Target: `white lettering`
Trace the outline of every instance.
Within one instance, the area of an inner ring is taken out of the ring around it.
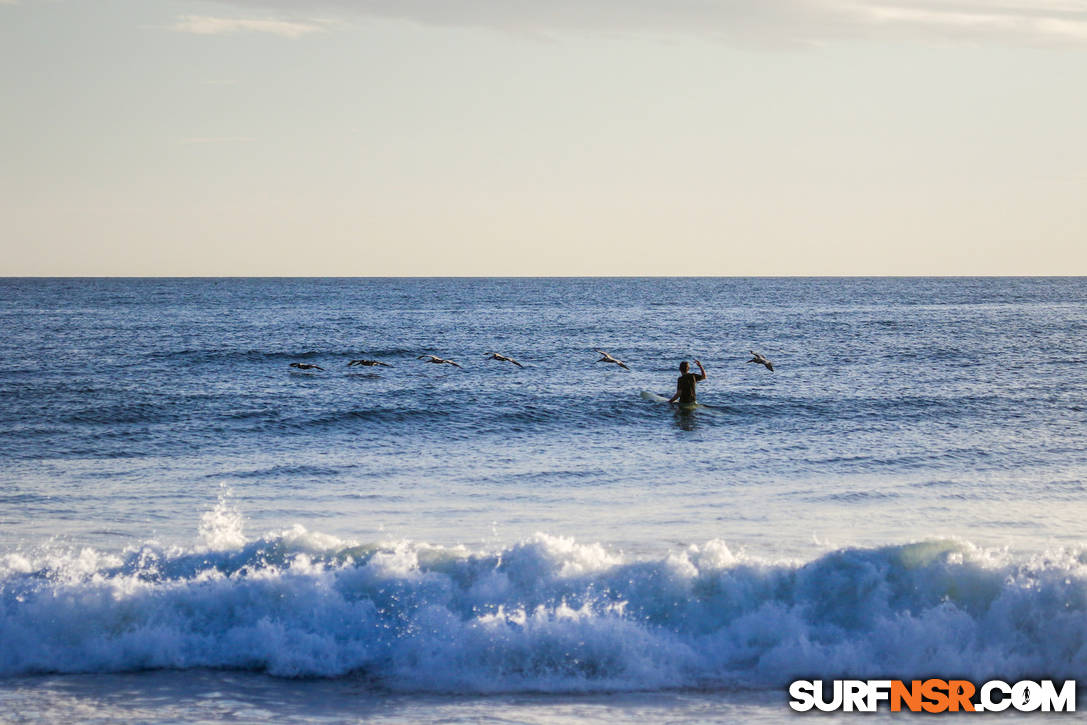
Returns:
[[[1053,681],[1045,680],[1041,683],[1043,701],[1042,710],[1046,712],[1052,711],[1061,712],[1074,712],[1076,700],[1076,680],[1066,680],[1058,694]]]
[[[848,680],[844,682],[843,702],[844,706],[843,710],[847,712],[858,711],[866,711],[866,698],[867,686],[865,682],[860,680]]]
[[[878,712],[881,703],[890,703],[897,708],[904,706],[913,711],[943,712],[949,710],[972,709],[977,712],[1001,712],[1011,708],[1023,712],[1076,712],[1076,680],[1066,680],[1058,684],[1051,680],[1034,681],[1024,680],[1011,684],[1001,680],[993,680],[983,683],[977,691],[977,695],[967,700],[964,693],[974,691],[975,686],[967,681],[930,679],[921,683],[922,691],[937,693],[919,701],[911,695],[913,685],[904,689],[905,682],[897,680],[796,680],[789,685],[790,707],[796,712],[806,712],[816,708],[822,712]],[[899,692],[892,700],[893,691]]]
[[[797,680],[790,684],[789,693],[792,699],[789,704],[792,709],[799,712],[807,712],[815,705],[814,689],[814,685],[811,681]]]
[[[869,688],[867,698],[867,711],[874,712],[878,710],[879,703],[882,701],[888,701],[890,696],[891,680],[868,680]]]
[[[825,700],[824,695],[823,680],[816,680],[815,684],[817,688],[817,692],[815,704],[818,709],[825,712],[833,711],[838,709],[842,706],[843,698],[843,682],[840,680],[833,681],[832,690],[833,694],[832,698],[829,702]]]
[[[1011,704],[1010,696],[1011,692],[1011,687],[1008,683],[998,680],[994,680],[985,683],[982,687],[980,693],[981,706],[975,708],[976,710],[991,711],[999,712],[1007,709]],[[994,701],[991,694],[995,691],[999,692],[1004,696],[998,701]]]
[[[1028,712],[1036,710],[1041,706],[1041,687],[1037,683],[1030,681],[1019,681],[1012,688],[1011,700],[1014,707],[1019,711]]]

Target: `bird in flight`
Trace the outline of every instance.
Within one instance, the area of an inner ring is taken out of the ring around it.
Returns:
[[[289,368],[290,367],[302,370],[319,370],[323,371],[324,369],[319,366],[315,364],[301,363],[297,362],[293,362],[289,364]]]
[[[392,367],[390,364],[376,360],[359,359],[355,360],[352,360],[347,363],[347,366],[364,366],[368,367],[379,366]]]
[[[629,367],[625,363],[602,350],[596,350],[594,351],[603,356],[595,362],[602,362],[615,364],[625,369],[629,370]]]
[[[448,364],[458,368],[462,368],[459,364],[451,360],[445,359],[432,355],[420,355],[417,359],[436,364]]]
[[[750,351],[754,358],[746,362],[760,364],[764,366],[773,373],[774,369],[772,363],[762,355],[754,351]]]
[[[494,352],[485,353],[488,360],[508,361],[520,368],[525,367],[520,362],[510,357]]]

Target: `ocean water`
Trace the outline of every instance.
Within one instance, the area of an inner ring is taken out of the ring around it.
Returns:
[[[977,679],[1087,678],[1087,280],[1081,278],[791,279],[7,279],[0,288],[0,720],[173,722],[508,721],[776,721],[788,716],[785,686],[792,678],[961,676]],[[695,411],[678,411],[643,394],[672,395],[679,361],[699,358],[708,370]],[[630,370],[597,362],[596,347],[625,360]],[[389,368],[346,367],[359,356],[385,360]],[[462,369],[416,360],[422,353],[452,358]],[[767,355],[775,370],[747,363],[752,349]],[[485,358],[493,350],[518,359],[524,368]],[[319,365],[320,372],[291,369],[291,361]]]

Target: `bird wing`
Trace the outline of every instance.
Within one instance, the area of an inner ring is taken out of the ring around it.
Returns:
[[[629,370],[629,367],[624,363],[620,361],[616,361],[617,364],[621,367]]]
[[[523,365],[519,362],[511,358],[509,361],[514,364],[520,368],[523,368]]]
[[[772,373],[774,370],[773,365],[768,361],[766,362],[766,366]]]

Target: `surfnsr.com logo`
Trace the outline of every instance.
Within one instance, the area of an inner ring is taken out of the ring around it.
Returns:
[[[1008,682],[993,680],[978,685],[966,680],[925,679],[906,682],[901,680],[835,680],[825,683],[821,680],[799,680],[792,682],[789,688],[791,709],[802,712],[817,709],[821,711],[874,712],[885,702],[893,713],[901,711],[936,713],[951,712],[997,712],[1011,709],[1023,712],[1074,712],[1076,701],[1076,680],[1066,680],[1058,687],[1052,680]]]

